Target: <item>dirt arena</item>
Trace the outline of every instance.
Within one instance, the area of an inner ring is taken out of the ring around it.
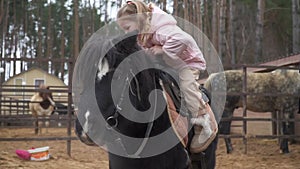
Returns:
[[[25,142],[19,141],[13,142],[0,142],[0,169],[32,169],[36,168],[53,169],[63,168],[66,169],[108,169],[108,163],[107,154],[101,149],[94,147],[89,147],[78,141],[72,141],[72,146],[71,151],[73,157],[69,157],[66,152],[66,141],[27,141]],[[217,151],[217,169],[228,169],[232,168],[237,169],[251,169],[255,168],[266,169],[268,168],[273,169],[285,169],[290,168],[292,169],[299,168],[300,164],[300,144],[296,144],[290,145],[291,153],[284,155],[279,153],[279,148],[276,140],[250,139],[248,142],[248,153],[244,155],[244,146],[241,139],[233,139],[234,148],[235,148],[233,153],[228,155],[226,152],[225,145],[223,139],[220,139]],[[15,153],[15,149],[28,149],[32,147],[42,147],[45,146],[50,146],[51,159],[43,162],[26,161],[19,159]],[[34,137],[33,129],[2,129],[0,131],[0,137]],[[50,129],[48,134],[43,134],[43,136],[65,136],[67,131],[64,129]]]

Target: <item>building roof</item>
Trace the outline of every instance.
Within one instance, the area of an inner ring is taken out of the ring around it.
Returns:
[[[32,71],[36,70],[42,72],[43,74],[47,74],[47,76],[49,76],[53,78],[55,78],[59,80],[60,80],[57,76],[50,74],[42,69],[38,67],[31,67],[31,68],[27,70],[13,76],[6,80],[3,84],[4,84],[12,79],[16,78],[25,74]]]
[[[294,65],[299,65],[299,69],[300,67],[300,54],[297,54],[292,56],[286,57],[279,59],[273,61],[267,62],[260,64],[260,66],[273,66],[280,67]],[[268,68],[247,68],[248,71],[253,72],[259,72],[268,71]]]
[[[294,55],[286,57],[272,61],[267,62],[257,65],[260,66],[268,66],[273,67],[271,66],[278,67],[290,66],[293,65],[298,66],[300,72],[300,54],[295,54],[297,55]],[[276,68],[271,69],[266,67],[260,67],[256,68],[254,67],[250,67],[246,69],[248,70],[246,71],[251,72],[262,72],[271,71],[275,69]],[[199,82],[200,84],[204,84],[205,80],[206,82],[207,76],[206,78],[200,79]]]

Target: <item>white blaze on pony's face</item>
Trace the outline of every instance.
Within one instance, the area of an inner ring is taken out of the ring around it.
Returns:
[[[109,66],[108,62],[106,58],[103,58],[103,60],[99,62],[98,67],[97,80],[99,80],[99,82],[102,78],[103,77],[109,72]]]

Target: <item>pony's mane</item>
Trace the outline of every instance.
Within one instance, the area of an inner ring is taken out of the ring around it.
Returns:
[[[119,36],[111,39],[112,46],[107,53],[105,57],[107,60],[110,66],[115,67],[117,67],[125,58],[134,53],[142,49],[140,47],[137,43],[137,32],[134,31],[124,35],[125,36]],[[137,58],[138,61],[141,58]]]

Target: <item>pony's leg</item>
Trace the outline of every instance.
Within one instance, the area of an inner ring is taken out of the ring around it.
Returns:
[[[282,138],[280,142],[280,149],[281,153],[285,153],[283,154],[289,153],[288,143],[288,139],[286,138]],[[284,121],[282,125],[282,130],[284,135],[288,134],[288,129],[287,129],[288,127],[286,123]]]
[[[291,124],[291,122],[289,122],[290,117],[288,113],[284,113],[284,121],[282,123],[282,131],[283,135],[290,135],[289,128],[289,127]],[[283,154],[289,153],[288,140],[288,138],[282,138],[280,142],[280,149],[281,153],[285,153]]]
[[[39,130],[38,134],[41,135],[42,133],[42,129],[43,121],[38,121],[38,132]]]
[[[39,135],[43,134],[42,133],[42,129],[44,122],[43,121],[39,121],[38,126],[39,124],[38,130],[39,128]]]
[[[49,117],[50,116],[44,115],[45,123],[45,132],[48,133],[48,129],[50,124]]]
[[[34,125],[34,129],[36,136],[39,132],[39,124],[38,117],[35,117]]]
[[[226,120],[220,122],[220,134],[229,135],[230,135],[231,127],[231,122],[232,122],[231,120],[233,112],[233,109],[232,111],[226,110],[228,111],[224,111],[222,117],[227,119],[224,119]],[[226,146],[227,154],[231,153],[233,151],[233,147],[231,142],[231,138],[224,138],[225,144]]]
[[[291,135],[295,135],[295,121],[289,121],[288,124],[288,134]],[[289,144],[294,144],[298,141],[295,140],[295,138],[290,138],[289,140],[288,138]],[[294,113],[290,113],[288,118],[293,120],[295,119],[295,115]]]
[[[231,138],[224,138],[226,146],[227,152],[227,154],[229,154],[233,151],[233,147],[231,142]]]

